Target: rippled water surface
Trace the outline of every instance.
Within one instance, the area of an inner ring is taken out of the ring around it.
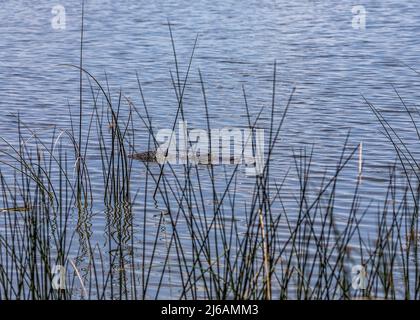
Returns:
[[[135,74],[138,74],[155,128],[171,128],[177,109],[177,102],[171,80],[171,73],[176,74],[168,25],[171,21],[181,78],[185,76],[192,48],[197,34],[198,40],[184,97],[184,111],[190,128],[207,128],[198,70],[202,73],[205,84],[212,127],[245,127],[247,123],[242,86],[246,89],[251,115],[256,116],[262,107],[261,127],[269,128],[274,60],[277,64],[277,79],[275,123],[279,121],[292,88],[296,86],[296,92],[281,133],[281,140],[273,155],[275,167],[271,173],[274,180],[281,182],[285,173],[295,165],[294,160],[301,149],[314,147],[312,164],[315,176],[321,177],[324,171],[335,168],[347,136],[349,148],[363,142],[363,181],[361,186],[366,203],[381,197],[385,189],[390,167],[396,160],[395,150],[381,131],[381,126],[366,103],[365,98],[375,105],[396,129],[415,156],[420,153],[417,137],[410,118],[393,88],[401,95],[409,109],[413,110],[419,100],[420,77],[414,70],[420,70],[420,1],[403,2],[394,0],[363,1],[367,11],[365,31],[352,28],[352,1],[285,1],[281,0],[207,1],[93,1],[87,1],[85,10],[84,67],[102,83],[108,82],[109,89],[116,102],[120,90],[137,105],[142,105]],[[0,135],[12,143],[17,141],[17,114],[29,129],[46,138],[52,134],[53,127],[62,130],[70,128],[69,108],[75,116],[79,109],[79,70],[67,65],[79,65],[81,13],[80,1],[59,1],[66,11],[66,28],[58,31],[51,26],[53,1],[0,1]],[[358,160],[356,155],[345,170],[338,193],[342,194],[343,210],[335,214],[344,219],[347,212],[344,204],[358,175]],[[106,241],[103,235],[109,226],[105,207],[98,205],[89,221],[93,239],[101,245]],[[133,132],[137,141],[136,150],[146,151],[148,134],[140,120]],[[244,202],[252,191],[247,186],[247,178],[243,177],[238,186],[238,202]],[[153,215],[161,213],[151,201],[147,225],[155,229],[159,219]],[[292,188],[284,195],[285,203],[293,203],[296,181],[292,178],[285,183]],[[141,184],[144,167],[136,162],[133,169],[134,184]],[[90,161],[97,164],[91,175],[99,174],[101,167],[98,154],[90,152]],[[143,229],[141,212],[134,217],[134,228]],[[93,192],[100,198],[103,191],[93,180]],[[368,213],[365,222],[368,231],[371,220]],[[127,117],[127,108],[121,108],[122,117]],[[90,95],[86,80],[85,100]],[[164,292],[168,297],[172,289]]]

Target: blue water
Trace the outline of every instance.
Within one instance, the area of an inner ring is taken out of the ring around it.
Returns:
[[[273,65],[277,62],[276,123],[293,87],[298,88],[281,134],[281,142],[273,155],[278,165],[272,175],[280,180],[289,167],[293,167],[293,150],[314,145],[314,167],[318,172],[335,166],[345,140],[350,131],[349,145],[354,148],[363,141],[363,187],[370,200],[382,195],[386,186],[377,182],[386,181],[389,166],[396,160],[395,150],[380,131],[381,127],[365,102],[363,96],[380,109],[415,154],[419,153],[417,138],[411,122],[392,86],[396,88],[409,107],[413,108],[419,100],[420,76],[410,68],[420,71],[420,1],[403,2],[394,0],[362,1],[366,11],[366,27],[363,31],[352,27],[352,1],[284,1],[280,0],[208,1],[91,1],[85,7],[84,68],[104,83],[108,81],[110,90],[117,100],[119,89],[140,106],[141,100],[137,87],[136,71],[139,75],[155,128],[167,128],[174,118],[177,104],[171,81],[170,72],[176,73],[168,25],[168,20],[172,25],[181,77],[185,76],[196,35],[198,40],[184,99],[185,114],[191,127],[206,128],[198,70],[202,71],[207,92],[212,127],[239,127],[247,125],[242,88],[246,90],[251,111],[254,117],[263,105],[267,110],[260,120],[268,126],[270,117]],[[0,135],[11,141],[16,141],[17,113],[30,129],[42,135],[51,132],[53,126],[63,129],[69,129],[68,104],[76,115],[78,111],[78,70],[64,65],[79,64],[81,15],[80,1],[60,1],[66,12],[66,29],[57,30],[52,27],[52,7],[58,3],[47,1],[3,1],[0,7]],[[353,186],[357,174],[357,156],[349,165],[343,179]],[[101,233],[106,223],[98,216],[92,226],[94,232]],[[140,127],[135,132],[138,141],[146,142],[147,131]],[[140,144],[139,150],[146,150],[145,144]],[[346,195],[347,188],[338,191]]]
[[[149,2],[145,1],[127,1],[122,4],[112,1],[88,1],[86,5],[84,67],[103,81],[106,72],[111,89],[122,91],[140,104],[135,72],[139,73],[154,120],[158,127],[173,118],[175,101],[169,71],[175,71],[167,21],[172,23],[181,72],[185,72],[195,37],[199,36],[185,102],[188,119],[197,126],[201,124],[202,97],[198,93],[198,67],[202,72],[206,83],[213,122],[220,127],[243,124],[244,107],[241,86],[246,87],[250,105],[254,111],[271,104],[271,80],[274,59],[278,67],[278,106],[283,106],[293,86],[297,87],[295,103],[288,118],[283,136],[286,144],[315,142],[325,157],[340,145],[350,128],[354,142],[365,141],[366,165],[393,157],[384,150],[384,140],[378,132],[379,125],[365,104],[361,94],[388,114],[408,140],[412,139],[411,128],[391,85],[395,86],[410,105],[417,102],[419,76],[405,65],[415,68],[419,65],[419,4],[394,1],[367,1],[364,5],[367,11],[365,31],[352,28],[352,1],[302,1],[295,3],[278,1],[198,1],[193,3],[176,1]],[[63,115],[64,108],[67,114],[67,100],[77,111],[78,99],[78,71],[60,64],[78,64],[80,32],[80,1],[60,1],[66,11],[66,30],[54,30],[51,24],[53,3],[46,1],[2,1],[0,9],[0,72],[2,124],[0,128],[5,136],[11,133],[9,115],[19,113],[32,128],[43,128],[53,124],[65,126],[68,119]]]

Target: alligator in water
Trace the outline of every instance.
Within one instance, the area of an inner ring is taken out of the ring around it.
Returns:
[[[147,152],[134,153],[128,156],[130,158],[146,162],[156,162],[163,163],[163,161],[158,161],[164,159],[162,154],[158,160],[159,156],[156,151],[145,151]],[[202,164],[203,165],[211,164],[215,165],[220,164],[224,164],[219,161],[218,157],[212,156],[209,154],[202,155],[195,155],[187,157],[190,163]],[[230,155],[229,160],[230,165],[235,163],[235,157],[231,156]],[[188,160],[186,156],[184,160]]]

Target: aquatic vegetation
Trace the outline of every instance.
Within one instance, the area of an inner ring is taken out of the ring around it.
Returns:
[[[148,144],[140,146],[142,150],[156,150],[157,141],[140,80],[138,86],[142,107],[138,106],[120,91],[116,103],[106,86],[84,69],[82,57],[79,66],[71,66],[80,72],[80,103],[77,116],[70,114],[71,129],[55,128],[49,141],[38,136],[18,117],[18,142],[14,144],[2,139],[7,148],[0,150],[0,299],[158,299],[164,297],[183,299],[392,299],[400,298],[418,299],[420,290],[418,203],[420,196],[417,162],[407,146],[373,104],[367,101],[395,149],[398,161],[390,167],[382,198],[362,207],[360,168],[351,193],[340,194],[341,178],[349,163],[358,157],[359,145],[352,146],[346,140],[333,171],[327,171],[321,176],[311,167],[314,150],[302,149],[284,176],[273,176],[274,152],[281,142],[282,127],[293,108],[294,87],[285,105],[276,106],[277,69],[274,63],[267,146],[262,173],[247,180],[250,193],[243,194],[240,188],[240,164],[200,166],[187,160],[180,166],[154,161],[154,152],[139,153],[133,129],[141,127],[148,135]],[[174,92],[177,102],[172,128],[184,117],[183,102],[194,55],[194,47],[183,79],[178,71],[172,78]],[[263,109],[254,117],[247,102],[247,90],[243,88],[244,108],[249,130],[253,132],[259,124]],[[211,133],[210,113],[203,74],[199,73],[203,102],[203,118]],[[92,230],[92,225],[99,214],[106,222],[100,241]],[[367,235],[364,226],[366,215],[374,217],[376,233]],[[134,183],[133,172],[141,166],[141,184]],[[90,104],[86,105],[83,94],[86,82],[91,95]],[[289,176],[294,176],[296,190],[284,183]],[[57,265],[66,270],[65,277],[57,280]],[[173,37],[170,31],[177,72],[179,68]],[[360,266],[361,274],[352,274],[353,266]],[[275,120],[274,112],[280,112],[282,118]],[[32,141],[30,146],[25,137],[30,134]],[[97,189],[101,191],[102,199],[96,196]]]

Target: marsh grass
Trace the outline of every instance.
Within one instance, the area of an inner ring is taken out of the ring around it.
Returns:
[[[359,146],[351,146],[347,139],[333,172],[327,172],[321,177],[313,172],[312,161],[314,149],[299,151],[285,177],[273,175],[273,154],[279,144],[283,125],[289,112],[293,112],[294,88],[285,106],[276,106],[276,65],[274,65],[268,142],[263,173],[252,180],[250,193],[245,204],[239,202],[238,181],[241,173],[239,164],[223,168],[210,164],[202,168],[187,161],[180,169],[168,163],[135,162],[129,155],[138,151],[134,128],[140,127],[148,133],[148,143],[140,149],[153,150],[158,145],[139,75],[137,79],[141,103],[139,107],[121,92],[113,100],[107,83],[103,84],[83,67],[83,44],[79,66],[70,66],[80,72],[80,106],[76,117],[69,108],[70,129],[54,129],[49,141],[35,133],[18,117],[18,143],[14,144],[3,139],[0,172],[1,203],[0,220],[0,299],[155,299],[166,297],[181,299],[351,299],[399,298],[418,299],[420,287],[418,257],[418,208],[419,194],[418,164],[407,146],[377,109],[367,101],[395,149],[398,161],[391,168],[382,201],[361,206],[360,179],[355,179],[350,201],[344,211],[340,206],[340,177],[351,161],[357,161]],[[184,95],[192,69],[196,40],[185,73],[182,79],[172,30],[169,24],[176,73],[171,73],[172,85],[177,101],[173,129],[180,119],[185,120]],[[364,265],[368,276],[366,290],[352,289],[352,265]],[[67,271],[66,290],[56,290],[52,288],[53,270],[56,265],[64,265]],[[263,108],[253,117],[248,104],[246,87],[243,87],[244,108],[249,130],[254,130],[259,123]],[[209,107],[204,76],[198,71],[203,103],[203,113],[209,133],[211,128]],[[92,224],[98,214],[105,220],[105,246],[95,240]],[[368,238],[362,225],[367,214],[375,216],[375,233]],[[133,186],[133,166],[142,166],[142,184]],[[293,174],[298,193],[289,189],[284,180]],[[89,106],[84,104],[83,84],[88,85]],[[295,205],[286,204],[286,195],[293,198]],[[281,118],[276,121],[274,114],[281,110]],[[152,202],[160,213],[149,210]],[[100,160],[91,160],[92,153]],[[401,166],[404,174],[397,173]]]

